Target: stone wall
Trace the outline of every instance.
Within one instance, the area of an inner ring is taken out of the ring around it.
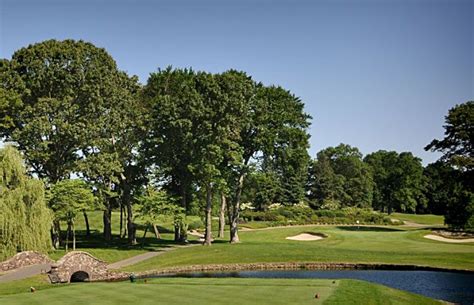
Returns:
[[[414,270],[437,271],[453,271],[472,274],[473,270],[453,269],[413,265],[380,264],[362,263],[334,263],[304,262],[276,262],[274,263],[247,263],[225,264],[193,265],[188,266],[172,267],[159,270],[152,270],[139,273],[135,275],[139,277],[144,277],[156,275],[166,275],[180,273],[205,272],[221,272],[234,271],[257,270],[341,270],[348,269],[353,270],[357,269],[364,270]]]
[[[0,271],[7,271],[15,269],[32,265],[41,264],[50,264],[54,262],[44,254],[34,251],[24,251],[17,254],[8,260],[0,263]]]

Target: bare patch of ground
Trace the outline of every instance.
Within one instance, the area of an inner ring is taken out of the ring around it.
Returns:
[[[187,234],[194,236],[199,237],[199,242],[204,242],[205,240],[205,235],[201,233],[196,230],[192,230],[187,232],[189,233]],[[211,239],[211,242],[215,240],[213,239]]]
[[[286,237],[287,240],[306,241],[311,241],[320,240],[324,238],[325,238],[325,236],[321,234],[313,233],[303,233],[293,236]]]

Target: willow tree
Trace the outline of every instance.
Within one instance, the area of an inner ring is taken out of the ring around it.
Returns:
[[[45,252],[50,248],[50,237],[49,230],[51,226],[51,214],[45,203],[44,190],[43,184],[40,180],[29,177],[26,172],[20,153],[14,147],[8,146],[0,151],[0,256],[0,260],[10,257],[18,251],[33,250]]]

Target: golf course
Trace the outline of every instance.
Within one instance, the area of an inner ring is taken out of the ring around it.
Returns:
[[[421,1],[324,0],[308,1],[229,0],[115,1],[0,0],[0,305],[376,305],[474,305],[474,103],[471,83],[474,60],[471,45],[474,1],[459,0]]]
[[[89,252],[101,259],[111,263],[151,251],[160,253],[151,258],[118,270],[137,274],[159,272],[166,270],[185,270],[202,266],[224,266],[263,263],[287,263],[300,262],[413,265],[461,270],[474,270],[474,243],[459,244],[445,243],[424,238],[432,230],[417,223],[416,227],[406,225],[390,226],[312,225],[281,227],[268,227],[257,229],[243,229],[240,233],[241,243],[234,245],[227,243],[227,230],[224,238],[215,240],[212,247],[202,247],[191,234],[188,246],[174,243],[170,224],[161,227],[162,239],[158,240],[154,237],[147,237],[144,244],[133,247],[125,247],[119,243],[106,247],[99,243],[95,243],[93,238],[82,241],[80,232],[78,245],[85,245],[79,250]],[[101,304],[119,304],[126,302],[137,304],[220,304],[224,301],[230,304],[441,304],[438,301],[419,295],[360,280],[287,279],[231,278],[169,278],[139,279],[135,282],[71,284],[50,284],[45,275],[38,275],[31,278],[0,284],[0,304],[62,304],[66,297],[68,304],[94,304],[94,299],[100,295]],[[422,222],[429,216],[430,227],[442,227],[442,219],[427,215],[418,216],[399,214],[393,218]],[[287,236],[296,236],[301,233],[313,234],[318,233],[325,237],[318,240],[287,240]],[[100,229],[100,212],[93,212],[89,217],[92,232]],[[50,257],[59,258],[65,252],[57,251],[50,253]],[[36,293],[29,293],[29,287],[35,287]],[[113,226],[113,234],[118,234],[118,227]],[[78,223],[79,233],[83,225]]]

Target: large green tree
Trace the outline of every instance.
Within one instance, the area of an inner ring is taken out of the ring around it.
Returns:
[[[380,150],[366,156],[364,160],[371,168],[372,173],[375,184],[373,208],[390,213],[395,211],[412,213],[426,205],[426,199],[424,195],[425,181],[423,175],[423,167],[420,159],[407,152],[403,152],[399,154],[397,152]]]
[[[15,52],[10,60],[1,60],[0,68],[0,136],[17,143],[33,172],[51,184],[79,173],[96,183],[100,189],[111,191],[115,184],[128,180],[122,178],[125,172],[125,167],[133,160],[132,152],[136,142],[130,134],[139,115],[132,115],[138,108],[132,95],[137,89],[137,80],[118,70],[116,63],[106,50],[83,41],[67,40],[61,41],[49,40],[20,49]],[[104,222],[104,234],[107,240],[111,238],[110,221],[110,205],[105,201]]]
[[[459,172],[446,162],[442,161],[437,161],[437,162],[429,164],[424,168],[424,176],[426,180],[426,185],[425,194],[427,201],[427,205],[423,212],[440,215],[445,215],[447,210],[448,203],[455,197],[456,184],[459,183]]]
[[[330,207],[370,207],[372,203],[374,186],[371,172],[369,166],[362,161],[362,155],[357,148],[345,144],[341,144],[335,147],[330,147],[323,150],[318,153],[317,158],[313,163],[310,169],[310,173],[308,185],[308,195],[310,200],[312,200],[312,206],[321,207],[325,208],[325,202],[330,203]]]
[[[242,160],[240,165],[235,167],[235,174],[231,184],[233,192],[230,210],[230,239],[231,243],[239,242],[238,230],[240,203],[246,175],[255,167],[275,177],[278,184],[275,200],[289,204],[296,203],[304,199],[304,186],[309,157],[307,152],[309,136],[307,130],[310,125],[310,116],[304,112],[304,105],[302,101],[289,91],[277,86],[265,86],[260,83],[245,90],[246,113],[242,116],[240,132],[240,137],[238,144],[242,151]]]
[[[150,163],[159,166],[155,173],[163,182],[165,186],[172,194],[181,198],[181,205],[188,213],[191,209],[192,193],[194,189],[195,178],[190,170],[190,166],[193,161],[192,146],[195,140],[194,128],[201,111],[202,98],[196,87],[196,73],[190,69],[173,69],[169,67],[151,74],[146,85],[143,90],[142,97],[150,110],[147,116],[147,137],[142,146],[142,151]]]
[[[448,114],[445,118],[445,137],[441,140],[435,139],[425,147],[426,150],[437,151],[443,153],[442,159],[462,170],[468,171],[472,171],[474,167],[474,101],[469,101],[465,103],[457,105],[449,110]]]
[[[443,153],[441,160],[450,164],[457,173],[458,179],[456,179],[451,198],[447,203],[445,222],[450,226],[456,229],[472,229],[474,225],[474,147],[473,143],[474,139],[474,101],[469,101],[465,103],[457,105],[449,110],[448,114],[445,118],[445,137],[441,140],[434,139],[430,144],[425,147],[426,150],[438,151]],[[446,186],[443,185],[442,189]]]
[[[51,226],[51,211],[47,208],[44,196],[44,185],[40,180],[32,178],[28,176],[21,156],[19,152],[10,145],[0,150],[0,260],[6,259],[14,254],[18,251],[33,250],[45,252],[51,248],[49,230]]]

